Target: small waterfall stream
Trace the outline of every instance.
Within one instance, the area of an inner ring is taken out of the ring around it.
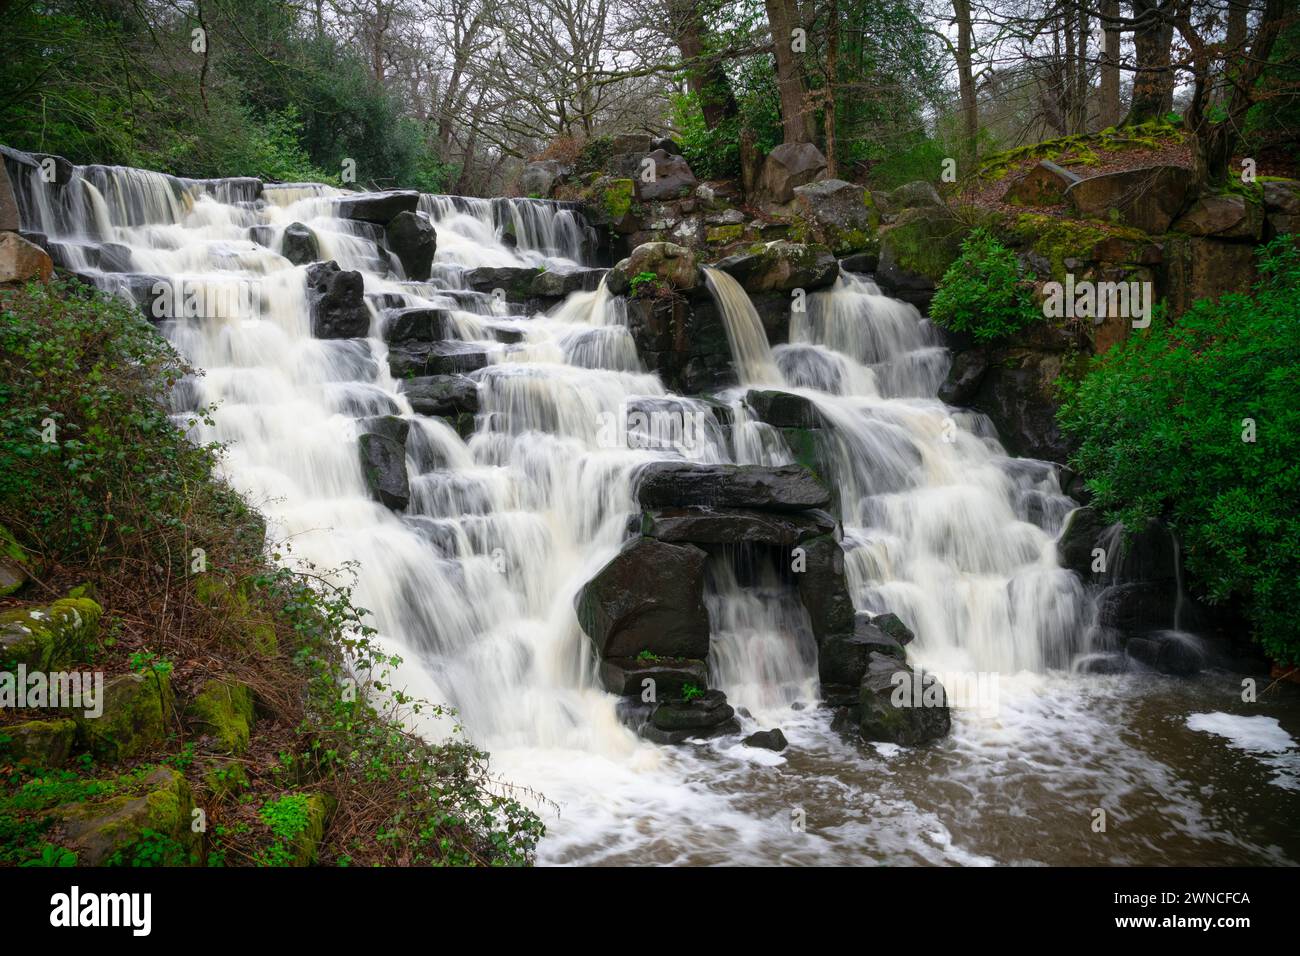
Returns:
[[[430,281],[410,282],[367,225],[337,217],[338,190],[312,184],[268,185],[257,199],[244,180],[198,181],[115,167],[87,167],[58,189],[31,177],[18,192],[24,220],[47,236],[59,264],[126,296],[160,276],[204,290],[234,284],[251,294],[200,319],[163,319],[158,327],[204,374],[178,391],[176,411],[216,401],[215,423],[195,436],[229,444],[224,470],[301,557],[324,567],[360,566],[356,595],[387,645],[406,659],[399,677],[414,695],[453,705],[502,778],[546,795],[549,835],[539,851],[544,863],[853,863],[1130,862],[1295,862],[1300,848],[1271,825],[1234,810],[1259,800],[1240,775],[1251,759],[1244,750],[1219,772],[1195,754],[1206,738],[1168,715],[1227,708],[1224,695],[1201,684],[1068,675],[1071,658],[1086,649],[1086,598],[1076,578],[1056,565],[1053,540],[1069,508],[1050,465],[1007,457],[985,417],[947,407],[933,397],[949,358],[929,323],[862,277],[845,274],[792,317],[790,344],[770,349],[752,303],[732,277],[709,268],[705,278],[719,305],[742,385],[722,396],[733,407],[730,434],[713,423],[697,433],[610,438],[634,407],[707,414],[708,403],[672,395],[639,361],[622,300],[603,287],[573,294],[547,314],[513,316],[501,301],[467,287],[468,269],[539,266],[564,272],[588,263],[594,233],[574,209],[541,201],[422,196],[419,203],[438,229],[438,251]],[[710,660],[716,681],[747,714],[744,730],[781,725],[792,746],[780,756],[724,738],[672,749],[641,742],[620,721],[573,614],[573,595],[625,540],[637,468],[662,457],[777,465],[795,460],[777,431],[755,419],[743,401],[751,385],[805,397],[825,424],[827,468],[842,512],[849,577],[859,609],[897,612],[917,633],[911,653],[939,675],[997,674],[1001,698],[991,711],[945,679],[959,708],[950,741],[919,751],[860,746],[829,730],[829,712],[817,707],[816,649],[778,581],[738,579],[724,561],[710,565],[707,600],[714,631]],[[488,365],[472,373],[481,409],[467,438],[439,420],[417,416],[389,370],[384,311],[397,304],[445,309],[454,337],[487,353]],[[316,232],[323,256],[362,273],[373,319],[366,339],[320,340],[311,335],[304,270],[277,253],[284,228],[299,221]],[[368,495],[355,447],[359,418],[383,413],[407,417],[411,504],[399,515]],[[1090,810],[1104,805],[1131,828],[1122,843],[1089,832]],[[1300,785],[1300,768],[1268,791]],[[807,830],[791,827],[792,811],[804,811]]]

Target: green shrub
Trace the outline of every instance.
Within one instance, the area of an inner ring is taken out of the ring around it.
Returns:
[[[1159,310],[1150,326],[1093,360],[1088,374],[1079,383],[1061,382],[1066,399],[1058,415],[1062,427],[1083,442],[1073,460],[1108,518],[1135,527],[1148,517],[1164,517],[1180,537],[1193,592],[1212,603],[1239,600],[1259,642],[1270,655],[1284,662],[1300,662],[1300,635],[1294,620],[1300,601],[1300,412],[1294,388],[1300,380],[1300,246],[1283,236],[1260,250],[1260,279],[1251,295],[1227,294],[1215,302],[1200,300],[1175,323]],[[1253,421],[1254,441],[1242,440]]]
[[[978,342],[986,342],[1007,336],[1042,318],[1042,313],[1034,303],[1030,289],[1023,283],[1016,254],[986,230],[981,228],[975,230],[963,241],[961,254],[943,276],[930,307],[931,319],[951,331],[971,334]]]

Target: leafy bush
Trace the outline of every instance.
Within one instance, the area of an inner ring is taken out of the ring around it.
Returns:
[[[984,228],[978,228],[963,240],[961,254],[943,276],[930,307],[931,318],[940,325],[955,332],[970,333],[978,342],[986,342],[1009,335],[1042,318],[1042,313],[1034,304],[1031,292],[1022,281],[1017,256]]]
[[[1201,300],[1175,322],[1159,312],[1150,326],[1093,360],[1088,374],[1079,383],[1061,382],[1066,397],[1058,418],[1063,428],[1083,442],[1074,460],[1108,519],[1134,527],[1149,517],[1164,517],[1180,536],[1193,591],[1213,604],[1239,600],[1259,642],[1274,657],[1285,662],[1300,662],[1300,633],[1294,623],[1300,596],[1300,413],[1294,397],[1300,370],[1300,245],[1282,236],[1260,250],[1260,278],[1251,295],[1227,294],[1216,302]]]
[[[740,122],[738,117],[731,117],[713,128],[708,127],[696,97],[692,92],[672,96],[673,122],[679,136],[683,156],[697,177],[704,180],[733,179],[740,177]]]

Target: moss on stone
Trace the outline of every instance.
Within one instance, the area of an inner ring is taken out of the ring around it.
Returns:
[[[38,564],[32,555],[22,548],[17,541],[4,525],[0,525],[0,597],[6,597],[15,593],[32,577],[38,572]]]
[[[14,609],[0,612],[0,669],[13,669],[22,663],[32,670],[59,670],[87,660],[93,650],[102,613],[100,605],[89,598],[68,597],[58,600],[49,605]]]
[[[744,224],[733,224],[711,227],[707,230],[706,241],[710,243],[728,243],[741,239],[744,232]]]
[[[969,225],[952,217],[943,210],[927,209],[910,209],[901,214],[897,222],[881,232],[880,243],[882,257],[888,255],[897,266],[908,272],[925,277],[937,284],[960,254],[962,241],[971,229]]]
[[[63,824],[69,843],[76,851],[82,865],[182,865],[198,861],[199,836],[191,827],[193,805],[189,785],[179,771],[160,765],[147,775],[119,778],[119,788],[129,791],[101,799],[65,804],[56,808],[50,815]]]
[[[50,720],[32,720],[0,727],[0,752],[5,758],[42,768],[55,768],[63,765],[69,756],[75,738],[76,724],[71,718]]]
[[[226,680],[212,679],[205,682],[186,710],[186,716],[198,732],[214,737],[220,750],[239,755],[246,753],[249,746],[251,729],[255,721],[253,695],[247,686]]]
[[[1069,270],[1065,263],[1071,259],[1084,261],[1097,259],[1097,247],[1102,243],[1117,239],[1140,246],[1150,242],[1149,236],[1139,230],[1121,226],[1106,227],[1093,222],[1069,219],[1034,213],[1023,213],[1002,222],[994,228],[1012,244],[1029,250],[1049,262],[1052,268],[1052,277],[1060,281]]]
[[[233,760],[222,760],[214,763],[203,775],[203,780],[213,795],[219,799],[235,796],[249,785],[249,779],[243,763]]]
[[[278,644],[274,623],[269,611],[259,606],[259,594],[253,580],[249,577],[234,583],[219,572],[210,571],[196,576],[194,585],[196,598],[202,603],[213,609],[223,611],[226,617],[240,622],[252,648],[269,657],[277,652]]]
[[[104,683],[102,715],[89,718],[79,712],[72,717],[77,722],[79,743],[97,759],[107,762],[119,762],[160,744],[165,740],[168,719],[173,709],[169,673],[150,668],[142,673],[119,675]]]

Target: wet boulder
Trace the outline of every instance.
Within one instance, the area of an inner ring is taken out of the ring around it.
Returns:
[[[608,658],[601,661],[599,675],[604,688],[613,694],[632,695],[649,702],[679,698],[687,686],[706,687],[708,682],[707,665],[704,660],[660,657],[652,654],[635,657]]]
[[[648,724],[642,731],[643,736],[653,741],[668,744],[680,743],[691,738],[702,738],[738,732],[740,728],[733,709],[727,702],[724,694],[717,690],[711,690],[696,696],[663,702],[655,708]]]
[[[780,752],[787,748],[788,742],[782,731],[778,727],[769,730],[755,732],[744,738],[742,742],[746,746]]]
[[[727,257],[717,263],[716,268],[729,274],[749,293],[776,292],[788,293],[797,288],[809,291],[831,285],[838,276],[839,262],[828,248],[822,245],[796,243],[783,240],[776,240],[766,244],[760,251]]]
[[[601,658],[636,658],[644,652],[667,658],[704,659],[708,654],[710,625],[703,599],[705,551],[688,544],[671,544],[648,538],[634,538],[581,589],[575,601],[578,620]]]
[[[300,222],[294,222],[285,228],[281,236],[279,254],[295,265],[306,265],[320,260],[320,250],[318,237],[311,228]]]
[[[406,379],[399,383],[399,389],[409,402],[416,413],[433,416],[455,416],[463,413],[474,414],[479,408],[477,383],[461,374],[447,374]]]
[[[397,256],[407,279],[418,281],[429,280],[436,249],[436,231],[428,215],[419,211],[403,211],[394,216],[385,226],[385,241],[388,248]]]
[[[831,639],[849,639],[855,633],[856,613],[846,578],[843,548],[833,536],[828,534],[802,542],[792,551],[791,567],[795,577],[798,595],[807,613],[812,632],[820,649]]]
[[[451,333],[451,317],[447,310],[422,306],[414,306],[390,310],[383,318],[383,338],[390,344],[413,342],[431,342],[447,340]]]
[[[1190,634],[1172,631],[1154,631],[1128,640],[1125,644],[1126,655],[1159,672],[1175,676],[1192,676],[1204,668],[1207,658],[1205,648],[1199,640]]]
[[[969,404],[978,391],[988,369],[988,357],[985,349],[975,348],[957,352],[954,356],[946,378],[938,390],[937,396],[943,403],[960,407]]]
[[[777,511],[799,511],[811,508],[823,508],[830,503],[830,492],[807,468],[797,465],[769,466],[721,464],[700,464],[688,462],[663,461],[649,464],[641,470],[637,487],[637,498],[644,508],[678,507],[750,508]]]
[[[402,379],[473,372],[488,365],[487,351],[482,347],[459,341],[420,343],[408,342],[390,349],[388,358],[391,375],[398,379]]]
[[[579,291],[593,291],[599,287],[600,281],[607,270],[601,269],[555,267],[547,269],[533,279],[530,286],[530,295],[542,298],[562,298]]]
[[[338,200],[337,211],[340,218],[370,223],[382,226],[388,223],[401,212],[415,212],[418,206],[419,193],[412,190],[363,193]]]
[[[371,316],[364,299],[364,280],[359,272],[341,270],[333,260],[312,265],[306,272],[306,277],[313,335],[318,338],[356,338],[368,336]]]
[[[389,508],[398,511],[404,510],[409,502],[410,493],[404,445],[392,438],[382,434],[370,432],[361,434],[357,440],[364,477],[372,497]]]
[[[906,652],[902,644],[873,622],[870,615],[860,612],[855,615],[853,631],[847,634],[832,634],[820,643],[818,658],[820,681],[824,684],[859,685],[866,673],[872,654],[880,654],[898,661],[906,662]]]
[[[813,402],[806,397],[787,392],[767,389],[750,389],[745,396],[745,402],[758,420],[777,428],[815,428],[824,426],[823,418]]]
[[[663,508],[644,512],[640,533],[660,540],[674,543],[685,542],[703,545],[726,545],[755,544],[788,547],[810,538],[834,533],[837,526],[834,518],[825,512],[818,510],[790,514],[744,509]]]
[[[538,267],[479,267],[465,272],[464,281],[469,288],[479,292],[493,293],[496,289],[501,289],[510,301],[522,301],[529,296],[533,280],[543,271]]]
[[[859,732],[864,740],[875,742],[888,742],[906,746],[917,746],[941,739],[950,732],[951,717],[945,690],[932,674],[916,671],[896,658],[872,652],[860,686],[857,720]]]
[[[1066,519],[1056,543],[1058,562],[1063,567],[1075,571],[1087,582],[1099,577],[1092,570],[1095,559],[1094,550],[1100,547],[1104,549],[1102,538],[1107,526],[1100,513],[1093,507],[1080,507],[1071,512]]]

